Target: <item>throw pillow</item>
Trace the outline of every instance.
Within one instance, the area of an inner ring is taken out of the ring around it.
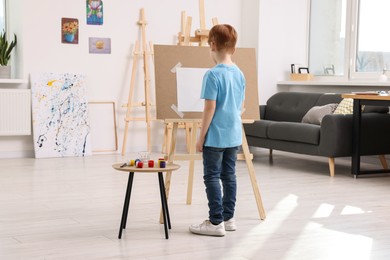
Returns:
[[[333,103],[322,106],[315,106],[310,109],[305,115],[302,119],[302,123],[316,124],[319,125],[321,124],[322,120],[325,115],[334,113],[334,112],[338,106],[338,104],[336,103]]]
[[[353,99],[349,98],[346,98],[342,100],[337,107],[337,108],[334,112],[334,114],[352,114],[353,112]]]

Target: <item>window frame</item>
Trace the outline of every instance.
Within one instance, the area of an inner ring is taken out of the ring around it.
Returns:
[[[344,75],[315,75],[319,80],[324,81],[349,81],[358,80],[362,81],[367,80],[374,80],[378,79],[382,72],[355,72],[357,57],[356,52],[357,54],[358,28],[359,6],[359,0],[347,0],[346,7],[345,39],[344,52]],[[310,52],[310,28],[308,31],[308,49],[307,62],[310,68],[309,62]],[[311,4],[312,0],[309,0],[308,3],[309,26],[311,26],[310,20],[311,10]]]
[[[352,1],[351,19],[350,17],[350,19],[352,24],[351,29],[351,35],[352,43],[349,48],[350,54],[349,53],[350,57],[349,63],[350,67],[349,74],[349,78],[352,80],[372,80],[379,79],[379,76],[383,73],[381,72],[356,72],[357,53],[358,43],[358,32],[359,10],[359,4],[360,0]]]
[[[0,6],[2,3],[3,7],[3,15],[2,13],[3,17],[4,21],[3,20],[4,24],[4,28],[3,28],[8,34],[8,24],[9,24],[7,19],[7,15],[8,11],[7,10],[8,6],[7,4],[7,0],[0,0]],[[0,30],[1,31],[2,31],[1,27]]]

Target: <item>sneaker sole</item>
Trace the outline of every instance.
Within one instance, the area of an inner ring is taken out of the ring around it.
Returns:
[[[225,236],[225,232],[224,234],[217,234],[205,233],[191,230],[190,228],[189,230],[190,232],[194,234],[208,236],[222,237]]]

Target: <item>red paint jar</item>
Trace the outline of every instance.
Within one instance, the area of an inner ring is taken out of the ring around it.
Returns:
[[[148,167],[153,168],[154,166],[154,160],[149,160],[148,163]]]
[[[141,161],[139,161],[136,165],[137,168],[143,168],[143,162]]]

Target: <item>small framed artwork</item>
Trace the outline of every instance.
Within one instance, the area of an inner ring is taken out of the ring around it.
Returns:
[[[102,25],[103,23],[103,1],[99,0],[86,0],[87,23],[89,25]]]
[[[291,64],[291,73],[296,74],[309,73],[308,71],[308,67],[304,65],[300,64]]]
[[[333,64],[327,64],[325,65],[324,66],[324,74],[327,75],[335,75],[335,69]]]
[[[78,19],[72,18],[62,18],[61,21],[61,39],[62,43],[69,44],[78,44],[79,34],[79,24]]]
[[[102,38],[90,37],[89,40],[89,53],[100,54],[111,54],[111,39],[109,38]]]
[[[298,73],[301,74],[309,74],[309,68],[307,67],[301,67],[298,69]]]

